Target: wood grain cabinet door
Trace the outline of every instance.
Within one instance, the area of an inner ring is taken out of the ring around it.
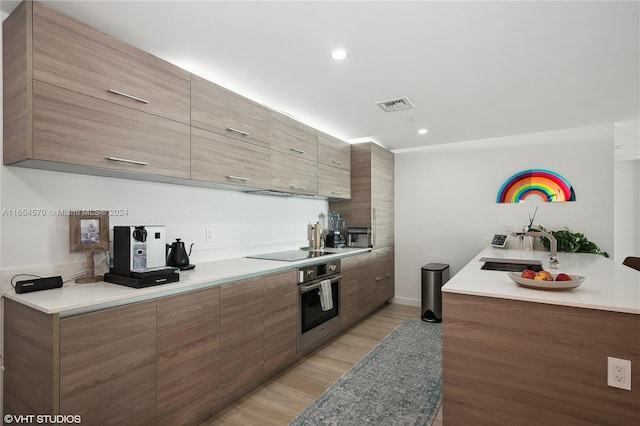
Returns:
[[[351,170],[351,145],[341,140],[327,134],[318,131],[318,163],[344,170]]]
[[[318,195],[328,197],[334,199],[349,199],[351,196],[351,178],[350,171],[328,166],[324,164],[318,164]]]
[[[317,163],[282,152],[271,150],[271,189],[288,192],[309,195],[316,195],[318,187],[317,176]]]
[[[358,256],[358,294],[357,292],[358,319],[363,318],[372,312],[376,307],[375,298],[375,288],[376,290],[375,279],[373,270],[374,260],[374,254],[371,252]]]
[[[3,374],[3,411],[14,415],[45,414],[53,415],[57,412],[58,402],[57,398],[59,385],[56,373],[57,361],[56,356],[58,345],[57,334],[59,318],[57,314],[47,314],[7,298],[3,298],[3,350],[2,362]]]
[[[35,159],[82,165],[141,174],[147,174],[183,178],[190,178],[190,131],[189,126],[99,100],[95,98],[40,82],[34,82],[34,144],[33,155]]]
[[[190,123],[190,74],[185,70],[53,10],[37,2],[33,2],[33,80],[42,81],[107,101],[186,124]]]
[[[373,250],[374,261],[375,294],[374,299],[377,306],[384,304],[394,296],[394,251],[392,246],[385,246],[387,247],[378,248]]]
[[[127,424],[156,425],[156,300],[60,319],[60,413],[82,416],[82,425],[122,425]]]
[[[269,148],[271,136],[271,115],[267,108],[198,76],[191,75],[191,126],[215,132],[225,136]]]
[[[239,281],[220,286],[220,401],[223,406],[237,398],[261,382],[264,371],[264,288],[263,276]]]
[[[271,110],[271,149],[316,162],[318,158],[318,141],[317,130],[280,113]]]
[[[157,424],[169,426],[178,425],[198,425],[205,419],[211,416],[213,407],[219,397],[219,287],[205,289],[157,299]]]
[[[360,256],[352,256],[341,259],[341,272],[342,278],[340,282],[340,323],[342,330],[354,324],[360,317],[358,310],[358,279],[359,275],[358,264],[358,260]]]
[[[297,321],[297,274],[294,270],[264,277],[264,373],[267,377],[291,364],[296,359]]]
[[[211,132],[191,127],[191,179],[203,181],[221,183],[256,188],[269,188],[270,182],[270,149],[231,138]]]

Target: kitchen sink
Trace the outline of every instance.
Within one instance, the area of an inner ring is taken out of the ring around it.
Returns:
[[[485,262],[481,268],[483,270],[503,271],[514,272],[521,272],[527,269],[533,270],[537,272],[543,270],[543,266],[535,264],[533,265],[529,264],[517,263],[490,262]]]
[[[486,263],[480,269],[485,270],[515,272],[521,272],[527,269],[538,271],[543,270],[542,263],[540,260],[530,259],[520,259],[498,258],[489,258],[483,257],[478,260]]]

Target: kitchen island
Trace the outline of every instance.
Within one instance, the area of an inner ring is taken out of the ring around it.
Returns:
[[[541,260],[544,269],[549,270],[548,252],[536,251],[485,249],[474,258],[443,287],[443,414],[448,424],[545,425],[609,424],[622,425],[640,424],[640,273],[599,255],[559,253],[559,272],[587,277],[580,287],[565,291],[538,290],[519,286],[509,278],[507,272],[481,270],[481,257],[497,257]],[[607,357],[631,360],[631,391],[607,386]]]

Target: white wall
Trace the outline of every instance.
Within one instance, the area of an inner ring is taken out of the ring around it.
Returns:
[[[319,215],[328,213],[328,201],[303,198],[284,198],[246,194],[241,192],[99,177],[2,166],[0,176],[3,214],[1,222],[2,270],[25,270],[50,265],[62,265],[72,262],[81,270],[84,255],[69,254],[68,216],[46,214],[45,216],[12,216],[13,209],[75,210],[92,209],[121,209],[126,211],[125,216],[110,216],[110,225],[142,225],[159,224],[167,226],[167,243],[179,238],[188,243],[195,243],[190,260],[195,263],[217,260],[307,245],[307,224],[318,220]],[[213,228],[214,242],[205,242],[205,227]]]
[[[418,150],[396,151],[395,201],[396,298],[399,303],[420,304],[420,266],[433,262],[448,263],[452,277],[483,248],[487,246],[492,235],[512,227],[520,228],[529,222],[529,215],[539,206],[535,223],[553,230],[567,226],[574,231],[583,233],[607,252],[612,253],[614,245],[614,216],[613,125],[605,125],[460,143]],[[577,202],[502,204],[496,203],[497,192],[503,183],[516,172],[532,168],[546,168],[561,174],[574,186]]]
[[[614,259],[620,263],[628,256],[640,256],[640,146],[640,120],[615,123],[614,129],[615,141],[614,192],[615,205],[614,224],[615,245],[614,250]]]

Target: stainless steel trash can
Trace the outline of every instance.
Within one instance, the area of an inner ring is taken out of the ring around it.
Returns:
[[[440,263],[430,263],[422,266],[422,287],[421,294],[422,298],[421,303],[422,306],[421,313],[422,320],[428,322],[441,322],[442,318],[442,298],[441,287],[449,280],[449,265]]]

